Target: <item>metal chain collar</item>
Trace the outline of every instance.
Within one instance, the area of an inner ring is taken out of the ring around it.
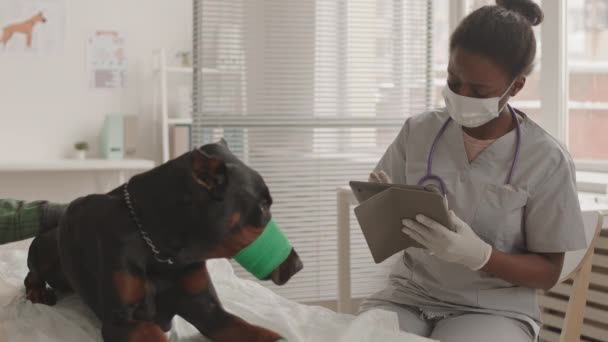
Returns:
[[[156,246],[147,232],[144,230],[142,225],[134,210],[128,190],[128,181],[124,185],[123,193],[126,204],[130,212],[131,217],[136,225],[142,238],[149,247],[153,253],[155,258],[158,262],[173,265],[174,263],[173,259],[169,257],[165,258],[160,256],[161,252]]]

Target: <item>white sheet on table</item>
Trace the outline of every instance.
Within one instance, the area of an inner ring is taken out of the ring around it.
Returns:
[[[431,340],[399,331],[396,315],[385,311],[372,311],[360,316],[339,314],[321,307],[303,305],[286,299],[254,282],[237,278],[234,273],[230,264],[225,260],[214,260],[208,263],[208,268],[221,301],[227,310],[250,322],[276,331],[284,336],[290,341],[334,341],[345,342],[364,341],[427,342]],[[24,299],[23,279],[27,272],[26,260],[29,241],[0,247],[0,341],[18,342],[29,341],[62,342],[69,341],[96,342],[101,341],[99,321],[77,296],[71,295],[60,299],[56,306],[35,305]],[[171,341],[207,341],[191,325],[180,318],[175,317],[171,334]]]

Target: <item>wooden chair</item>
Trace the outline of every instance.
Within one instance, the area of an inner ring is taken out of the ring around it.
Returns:
[[[540,294],[539,298],[544,326],[541,333],[541,341],[554,342],[571,342],[580,341],[583,329],[590,282],[593,276],[592,271],[594,252],[595,246],[603,226],[603,216],[597,211],[583,212],[584,224],[588,245],[586,249],[566,253],[562,272],[559,282],[553,289]],[[608,340],[608,336],[604,336],[601,340]],[[604,334],[600,331],[595,331],[596,334]],[[604,312],[606,316],[608,320],[608,312]]]

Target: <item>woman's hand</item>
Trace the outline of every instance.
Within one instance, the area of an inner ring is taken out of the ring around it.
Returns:
[[[429,218],[419,215],[415,221],[409,220],[403,220],[404,227],[403,232],[427,248],[436,256],[446,261],[460,263],[474,270],[478,270],[492,274],[512,284],[530,288],[547,290],[553,287],[559,279],[563,265],[564,253],[543,253],[509,254],[496,249],[479,238],[468,224],[464,222],[450,210],[450,217],[455,231],[451,231],[446,227]]]
[[[369,182],[382,183],[389,184],[393,183],[390,177],[384,171],[380,171],[378,172],[374,172],[370,173],[368,180]]]
[[[403,232],[428,249],[435,255],[443,260],[462,264],[473,270],[478,270],[485,266],[489,259],[492,253],[492,246],[487,243],[478,237],[471,227],[463,221],[451,210],[449,213],[452,224],[453,231],[439,223],[423,215],[417,215],[416,220],[404,219],[402,222],[404,226]]]

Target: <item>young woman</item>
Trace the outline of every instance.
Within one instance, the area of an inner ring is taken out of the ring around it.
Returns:
[[[506,342],[533,341],[537,339],[540,321],[535,290],[551,288],[559,278],[565,252],[584,248],[586,244],[581,213],[576,190],[574,165],[568,151],[522,112],[511,107],[507,102],[521,91],[533,67],[536,51],[536,42],[532,27],[543,22],[543,12],[532,0],[498,0],[496,6],[482,7],[466,17],[451,36],[447,84],[443,92],[447,108],[410,117],[371,175],[371,180],[409,184],[436,184],[447,197],[451,212],[453,232],[426,217],[418,216],[416,221],[403,220],[403,232],[427,248],[408,248],[391,273],[388,286],[365,301],[360,310],[382,309],[397,312],[402,330],[448,342],[481,341]]]

